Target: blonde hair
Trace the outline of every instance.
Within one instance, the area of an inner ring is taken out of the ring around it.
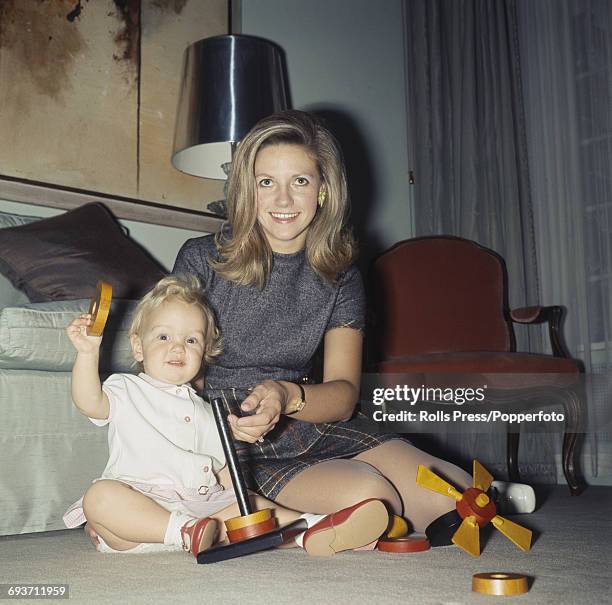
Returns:
[[[272,250],[257,220],[257,210],[254,168],[257,155],[261,149],[269,146],[286,144],[302,146],[316,163],[326,195],[324,206],[319,208],[307,232],[306,253],[309,265],[320,275],[329,281],[335,281],[340,273],[346,270],[354,259],[356,247],[351,233],[346,224],[349,210],[349,198],[345,169],[341,151],[335,138],[319,119],[306,112],[292,110],[275,114],[260,120],[241,142],[233,159],[229,180],[227,200],[228,221],[231,226],[231,236],[223,230],[216,235],[216,243],[219,254],[219,260],[211,259],[210,265],[219,274],[229,280],[244,285],[253,285],[264,288],[272,267]]]
[[[179,300],[185,303],[197,306],[202,312],[205,330],[204,335],[204,362],[211,363],[221,352],[221,339],[216,324],[213,312],[202,292],[200,281],[197,277],[191,274],[183,274],[181,275],[171,275],[163,278],[141,299],[136,308],[128,334],[130,338],[135,335],[142,336],[142,332],[147,315],[164,303],[170,300]]]

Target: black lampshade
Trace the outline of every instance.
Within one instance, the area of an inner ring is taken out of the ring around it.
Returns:
[[[221,164],[231,161],[231,143],[238,143],[259,119],[288,107],[282,50],[278,46],[266,40],[250,36],[228,35],[203,39],[189,46],[185,52],[172,158],[173,167],[190,174],[208,178],[226,179]]]

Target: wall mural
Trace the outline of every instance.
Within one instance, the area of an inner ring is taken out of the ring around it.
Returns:
[[[172,167],[170,160],[183,54],[185,48],[195,40],[228,32],[228,0],[0,0],[0,176],[158,203],[178,208],[204,210],[209,202],[222,196],[222,183],[182,174]]]

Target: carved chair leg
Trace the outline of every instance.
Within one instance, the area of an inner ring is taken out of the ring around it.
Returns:
[[[507,468],[509,481],[520,482],[520,476],[518,466],[518,452],[520,436],[520,432],[514,432],[514,429],[507,428]]]
[[[563,471],[572,496],[578,496],[584,489],[586,484],[580,469],[580,447],[587,424],[587,412],[582,393],[578,390],[568,389],[564,403],[565,417],[565,432],[563,441],[562,456]]]

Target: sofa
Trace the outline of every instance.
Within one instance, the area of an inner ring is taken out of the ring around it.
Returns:
[[[70,374],[75,352],[65,332],[66,327],[74,317],[87,311],[98,279],[109,280],[118,296],[114,297],[101,349],[100,370],[103,376],[115,372],[136,372],[127,335],[135,300],[163,275],[163,270],[132,241],[106,209],[97,203],[48,219],[41,219],[0,212],[0,534],[5,535],[63,529],[62,516],[67,507],[81,496],[91,481],[102,472],[108,456],[106,428],[98,428],[79,412],[70,399]],[[79,241],[79,231],[91,233]],[[70,275],[65,275],[67,265],[71,265]]]

